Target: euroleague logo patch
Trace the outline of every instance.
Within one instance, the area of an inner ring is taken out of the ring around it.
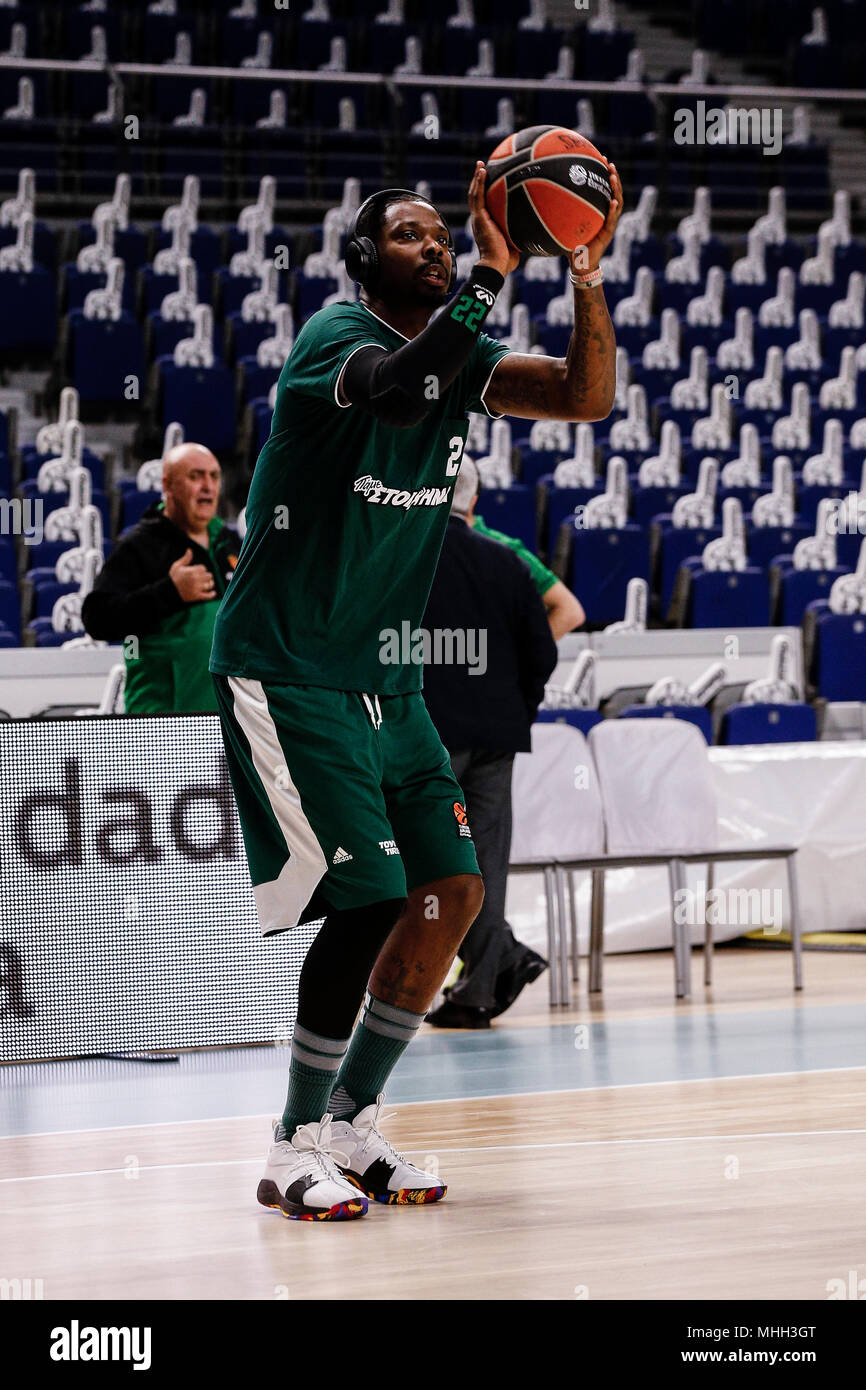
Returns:
[[[584,185],[587,181],[587,171],[581,164],[574,164],[569,169],[569,178],[576,186]]]
[[[458,830],[458,835],[461,837],[471,838],[471,832],[465,807],[459,802],[455,801],[453,804],[453,811],[457,822]]]

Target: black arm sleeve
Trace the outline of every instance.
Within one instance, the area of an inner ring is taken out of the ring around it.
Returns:
[[[118,642],[130,635],[144,636],[156,630],[165,617],[184,608],[185,604],[168,573],[154,580],[146,573],[139,554],[134,547],[124,547],[121,542],[104,565],[91,592],[82,604],[82,621],[88,634],[96,640]]]
[[[366,410],[377,419],[396,428],[409,428],[422,420],[444,389],[451,384],[468,361],[476,342],[478,332],[504,282],[504,277],[489,266],[476,266],[460,292],[424,330],[404,346],[391,353],[372,346],[358,350],[348,360],[340,382],[340,389],[344,399]]]

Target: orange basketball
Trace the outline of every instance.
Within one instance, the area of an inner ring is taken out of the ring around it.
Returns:
[[[563,255],[592,240],[604,223],[612,195],[607,167],[598,150],[578,132],[557,126],[533,126],[509,136],[498,145],[487,162],[486,204],[489,212],[515,250],[532,255],[553,256]]]

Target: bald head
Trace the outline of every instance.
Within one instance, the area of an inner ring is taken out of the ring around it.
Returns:
[[[217,459],[209,449],[196,443],[183,443],[170,450],[164,457],[162,479],[166,515],[178,526],[197,540],[206,534],[209,521],[215,516],[220,494],[221,470]]]

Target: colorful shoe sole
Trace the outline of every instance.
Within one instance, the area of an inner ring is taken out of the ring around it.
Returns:
[[[443,1185],[424,1189],[401,1189],[395,1192],[391,1191],[378,1193],[364,1187],[356,1177],[347,1171],[341,1170],[345,1178],[369,1199],[385,1205],[423,1205],[435,1203],[443,1199],[447,1192],[447,1185]]]
[[[337,1204],[330,1208],[320,1210],[299,1207],[298,1205],[286,1202],[273,1182],[263,1180],[258,1184],[257,1199],[260,1204],[269,1208],[278,1210],[286,1219],[314,1221],[339,1221],[356,1219],[365,1215],[368,1209],[367,1201],[363,1197]]]

